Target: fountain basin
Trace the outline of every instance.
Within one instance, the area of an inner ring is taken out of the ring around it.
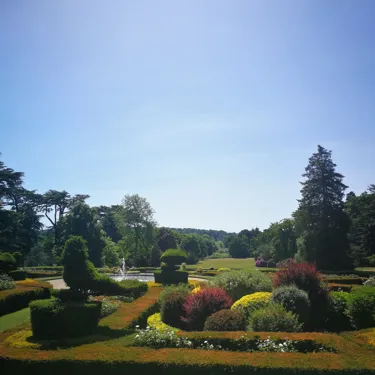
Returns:
[[[126,274],[126,273],[123,275],[110,275],[111,278],[117,281],[128,280],[137,280],[146,282],[153,281],[154,281],[154,277],[153,273],[151,273],[145,274],[147,273],[141,274]]]

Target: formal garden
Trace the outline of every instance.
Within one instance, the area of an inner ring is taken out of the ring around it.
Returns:
[[[15,282],[6,273],[1,276],[0,315],[5,315],[30,306],[30,320],[0,333],[0,353],[2,368],[6,373],[20,374],[33,372],[42,374],[74,372],[113,373],[129,371],[173,373],[205,372],[214,374],[228,372],[242,373],[250,371],[277,374],[313,374],[332,373],[369,374],[375,372],[375,277],[364,278],[357,275],[321,275],[313,264],[293,262],[275,272],[263,272],[254,268],[238,270],[225,269],[215,270],[216,274],[208,280],[188,280],[188,272],[181,267],[188,255],[180,249],[171,249],[164,252],[161,258],[161,268],[155,272],[155,282],[141,282],[137,280],[125,280],[118,282],[98,272],[89,260],[86,242],[80,236],[72,236],[65,243],[62,261],[64,279],[69,289],[56,290],[47,282],[28,278]]]

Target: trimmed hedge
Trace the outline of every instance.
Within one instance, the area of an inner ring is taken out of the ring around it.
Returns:
[[[355,285],[363,285],[363,284],[366,280],[366,278],[356,277],[323,277],[322,280],[327,283],[336,284]]]
[[[100,320],[101,306],[101,302],[90,302],[86,303],[80,302],[66,302],[64,303],[57,299],[44,300],[34,301],[30,303],[31,321],[33,336],[38,339],[56,339],[72,337],[86,336],[92,334],[96,329]]]
[[[53,286],[48,283],[41,283],[35,282],[38,284],[30,285],[26,286],[17,284],[16,288],[2,291],[0,293],[0,316],[28,307],[29,303],[32,301],[40,299],[50,298],[50,290]]]
[[[92,281],[92,290],[97,294],[102,294],[111,296],[115,295],[128,296],[135,298],[137,298],[148,291],[148,287],[147,283],[137,280],[133,279],[129,280],[123,280],[118,282],[106,276],[101,276]]]
[[[15,331],[0,333],[0,357],[2,373],[22,375],[34,374],[43,375],[62,375],[67,373],[100,374],[113,375],[121,373],[135,372],[141,375],[152,373],[167,375],[224,375],[230,373],[241,375],[256,373],[267,375],[373,375],[375,366],[375,348],[355,342],[357,336],[318,333],[298,334],[276,333],[214,332],[190,333],[182,332],[177,334],[192,340],[205,338],[209,340],[229,340],[244,335],[255,340],[268,338],[285,340],[286,336],[292,340],[318,343],[325,347],[332,347],[336,353],[292,353],[232,352],[228,351],[210,352],[206,350],[176,349],[159,349],[125,346],[122,340],[114,340],[80,345],[66,349],[58,350],[45,350],[26,347],[22,349],[10,347],[4,343],[5,339]]]
[[[375,326],[375,287],[368,287],[364,286],[364,287],[359,288],[349,294],[348,299],[347,306],[348,314],[351,320],[352,324],[356,329],[360,329],[367,328]]]
[[[18,281],[19,280],[23,280],[27,278],[38,278],[51,277],[62,276],[62,272],[60,271],[49,271],[39,270],[33,271],[35,270],[23,270],[22,269],[18,270],[10,271],[9,274],[13,279],[14,280]]]
[[[168,284],[188,283],[188,272],[184,271],[176,270],[158,270],[154,272],[155,283]]]

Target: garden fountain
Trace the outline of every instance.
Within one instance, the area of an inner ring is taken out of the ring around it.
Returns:
[[[151,281],[155,280],[153,274],[149,273],[150,274],[131,274],[129,275],[126,271],[126,263],[125,258],[122,258],[122,264],[120,268],[120,276],[116,275],[111,275],[111,278],[116,279],[114,280],[119,281],[129,279],[136,279],[142,281]]]

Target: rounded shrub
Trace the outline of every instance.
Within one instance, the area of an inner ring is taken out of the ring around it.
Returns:
[[[34,301],[30,303],[31,321],[33,336],[38,339],[57,339],[90,335],[97,328],[100,317],[101,311],[101,303],[95,302],[86,303],[80,302],[69,302],[63,303],[57,299],[44,300]]]
[[[302,325],[299,321],[297,316],[291,312],[286,310],[283,306],[278,304],[272,303],[265,307],[254,312],[251,316],[249,322],[249,326],[252,331],[277,332],[296,332],[301,331]]]
[[[191,330],[203,330],[206,319],[215,312],[225,309],[229,309],[232,304],[232,299],[228,295],[224,289],[210,287],[212,288],[203,289],[196,293],[191,294],[187,297],[183,307],[185,314],[183,321],[187,324],[187,328]]]
[[[225,309],[217,312],[208,317],[204,325],[204,331],[242,331],[246,330],[247,321],[244,315],[239,311]]]
[[[183,250],[177,249],[168,249],[170,250],[166,250],[161,256],[160,259],[161,261],[169,266],[175,266],[187,261],[187,255]]]
[[[173,291],[164,297],[160,307],[160,313],[162,321],[166,324],[178,328],[183,328],[184,326],[182,319],[184,315],[184,309],[183,307],[185,302],[188,295],[187,293],[177,291]]]
[[[270,301],[272,294],[268,292],[257,292],[252,294],[244,296],[233,304],[231,308],[234,311],[238,311],[242,313],[248,319],[254,311],[266,306]]]
[[[328,306],[328,290],[322,283],[322,279],[321,275],[317,270],[315,264],[305,263],[290,263],[287,268],[282,269],[275,273],[274,280],[274,287],[277,288],[281,286],[287,286],[294,285],[298,288],[307,292],[309,297],[311,314],[310,315],[310,319],[306,328],[311,329],[320,329],[324,327],[325,323]]]
[[[277,303],[281,305],[288,311],[290,311],[298,316],[301,322],[305,323],[309,320],[310,312],[310,303],[309,298],[307,292],[300,289],[295,286],[291,285],[292,286],[283,286],[278,288],[273,291],[271,299],[272,302]]]
[[[6,274],[4,274],[0,273],[0,291],[5,290],[11,289],[15,288],[15,284],[12,278]]]
[[[362,329],[371,327],[375,327],[375,287],[369,287],[365,286],[360,288],[356,289],[349,294],[347,311],[353,326],[357,329]]]
[[[333,292],[329,294],[329,304],[327,314],[327,322],[326,324],[327,330],[334,332],[346,331],[351,329],[351,323],[349,317],[347,313],[347,309],[349,297],[349,293],[345,292]]]
[[[266,275],[261,272],[255,270],[251,271],[245,270],[241,270],[237,271],[224,272],[216,276],[211,280],[210,285],[214,287],[224,289],[227,293],[233,300],[237,300],[246,295],[251,294],[257,292],[272,292],[272,282],[270,278]]]
[[[183,294],[187,297],[191,291],[192,285],[183,283],[180,284],[172,285],[165,286],[165,287],[160,294],[159,299],[159,305],[161,306],[166,297],[170,294],[174,292],[179,292]]]
[[[0,272],[7,273],[10,271],[15,270],[17,267],[17,262],[14,256],[10,253],[2,252],[4,253],[0,253]]]

